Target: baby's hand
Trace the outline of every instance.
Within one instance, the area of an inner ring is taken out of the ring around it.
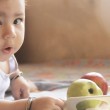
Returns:
[[[29,97],[29,89],[27,81],[21,76],[16,79],[11,81],[11,88],[12,94],[15,99],[20,99]]]
[[[51,98],[52,97],[43,97],[41,98],[36,98],[33,100],[31,110],[63,110],[64,102],[63,100]]]

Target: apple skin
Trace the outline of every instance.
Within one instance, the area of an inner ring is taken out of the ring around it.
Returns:
[[[67,93],[67,98],[72,97],[87,96],[102,95],[103,95],[103,94],[102,90],[98,87],[96,83],[90,80],[86,79],[78,79],[74,81],[73,81],[68,88]]]
[[[87,79],[78,79],[74,81],[70,84],[70,85],[67,90],[67,99],[71,97],[75,97],[86,96],[92,96],[99,95],[103,95],[103,92],[102,91],[95,82],[92,81]],[[87,100],[80,102],[76,105],[77,110],[86,110],[88,108],[94,108],[100,105],[101,103],[101,101],[100,100],[96,100],[90,99],[92,100]]]
[[[94,100],[90,99],[92,100],[86,100],[79,102],[76,106],[77,110],[84,110],[92,108],[95,109],[97,107],[99,107],[102,102],[103,101],[98,100]],[[98,110],[99,110],[99,109],[98,108]]]
[[[106,95],[108,91],[108,84],[106,80],[103,76],[103,75],[97,72],[92,72],[84,74],[81,78],[86,79],[88,79],[94,81],[101,89],[103,93],[103,95]]]

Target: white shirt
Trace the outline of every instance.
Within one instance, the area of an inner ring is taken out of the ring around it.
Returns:
[[[9,58],[9,59],[10,73],[8,74],[7,75],[4,71],[0,70],[0,99],[4,99],[5,93],[8,88],[9,88],[10,84],[10,75],[16,72],[18,68],[18,64],[15,57],[14,56],[14,55]]]

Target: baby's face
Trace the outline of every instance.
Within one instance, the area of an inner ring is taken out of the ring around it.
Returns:
[[[0,0],[0,61],[3,61],[8,60],[9,57],[13,54],[18,51],[22,44],[24,40],[25,23],[25,1],[23,0]]]

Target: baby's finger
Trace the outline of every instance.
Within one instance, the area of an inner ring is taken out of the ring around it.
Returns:
[[[55,110],[63,110],[62,107],[56,105],[54,109]]]
[[[59,99],[56,99],[55,104],[61,108],[61,110],[63,110],[64,103],[65,102]]]
[[[13,93],[13,96],[15,100],[16,100],[20,99],[20,95],[19,91],[15,93]]]
[[[26,90],[23,91],[22,89],[20,96],[22,98],[28,98],[29,96],[29,91],[24,91]]]

